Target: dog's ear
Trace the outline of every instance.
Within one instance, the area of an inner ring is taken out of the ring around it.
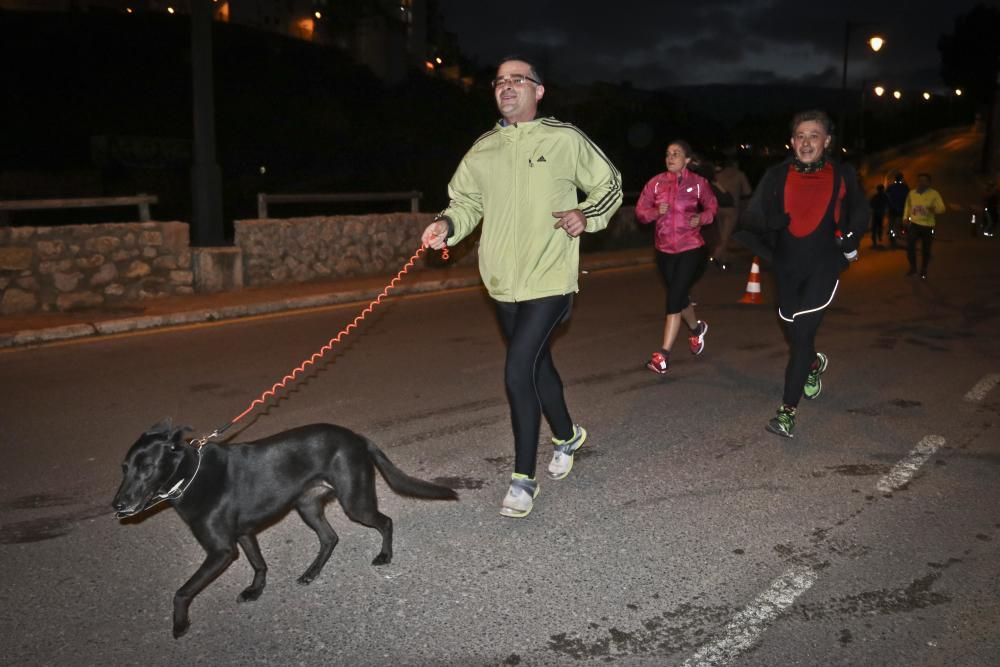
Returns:
[[[148,429],[145,435],[168,435],[173,431],[172,420],[170,417],[166,417],[159,422]]]
[[[171,449],[175,451],[179,450],[186,443],[184,437],[185,433],[192,430],[192,428],[188,426],[180,426],[171,430],[169,437],[171,444]]]

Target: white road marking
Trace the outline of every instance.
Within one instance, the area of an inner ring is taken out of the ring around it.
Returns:
[[[876,483],[876,488],[883,493],[889,493],[907,484],[917,471],[946,441],[942,436],[934,435],[926,435],[905,458],[900,461],[884,476]]]
[[[966,401],[973,402],[981,402],[985,397],[1000,381],[1000,374],[991,374],[982,378],[964,397]]]
[[[735,615],[725,628],[721,637],[710,643],[703,646],[691,657],[683,663],[683,667],[715,667],[729,663],[751,648],[774,620],[793,604],[795,600],[815,583],[817,576],[816,571],[804,566],[794,566],[777,578],[765,592],[760,595],[750,604]]]

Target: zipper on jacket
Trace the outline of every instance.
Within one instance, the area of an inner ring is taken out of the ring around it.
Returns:
[[[518,166],[519,166],[520,150],[521,145],[519,140],[520,128],[515,124],[512,134],[514,145],[512,170],[514,187],[513,192],[517,205],[515,208],[515,218],[513,226],[513,241],[512,245],[514,250],[512,266],[512,273],[511,294],[512,298],[515,302],[519,301],[518,274],[518,228],[521,216],[520,203],[527,199],[524,197],[518,197],[519,191]]]

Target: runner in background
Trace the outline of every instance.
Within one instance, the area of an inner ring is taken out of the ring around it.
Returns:
[[[685,140],[675,140],[668,145],[665,159],[667,170],[653,177],[642,190],[635,208],[636,219],[641,223],[655,223],[655,244],[657,265],[667,290],[666,313],[661,349],[653,352],[646,366],[651,371],[663,375],[669,371],[671,349],[679,333],[682,319],[689,330],[689,344],[692,354],[699,356],[704,350],[708,325],[697,318],[689,296],[692,287],[703,274],[707,259],[707,254],[701,228],[712,223],[717,210],[717,202],[711,186],[706,179],[688,168],[693,158],[692,148]]]
[[[828,356],[815,350],[815,339],[826,309],[836,294],[841,271],[858,256],[857,249],[868,223],[869,207],[853,166],[831,160],[826,154],[832,139],[830,118],[824,111],[812,110],[796,114],[791,123],[793,156],[767,170],[752,197],[740,236],[746,231],[758,238],[753,245],[770,254],[778,296],[778,314],[783,324],[789,346],[789,358],[785,371],[782,401],[775,416],[765,425],[768,431],[784,437],[793,437],[799,400],[818,398],[822,390],[821,376],[828,367]]]

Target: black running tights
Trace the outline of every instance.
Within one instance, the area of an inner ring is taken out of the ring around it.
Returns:
[[[690,305],[689,294],[694,284],[700,279],[704,272],[707,258],[707,252],[704,246],[699,247],[677,253],[666,253],[656,250],[656,263],[667,290],[666,303],[666,315],[680,313]]]
[[[572,294],[568,294],[518,302],[495,302],[498,318],[507,346],[505,373],[506,392],[510,408],[515,447],[515,472],[534,478],[535,474],[541,415],[545,416],[555,437],[564,440],[573,437],[573,424],[564,399],[562,382],[553,363],[549,347],[550,338],[556,326],[567,318],[572,304]]]
[[[916,245],[919,239],[922,246],[920,273],[926,274],[931,257],[931,251],[934,235],[934,228],[929,226],[912,223],[909,226],[907,240],[907,255],[910,268],[911,271],[916,271],[917,267],[916,250]]]

